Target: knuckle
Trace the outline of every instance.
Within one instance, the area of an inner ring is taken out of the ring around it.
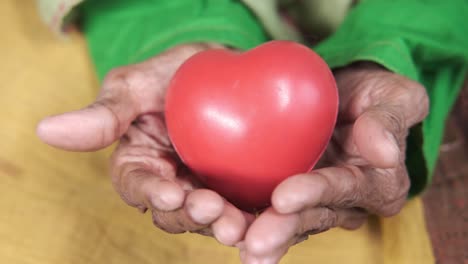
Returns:
[[[100,96],[106,98],[106,93],[117,94],[119,98],[128,98],[132,99],[131,97],[137,94],[151,83],[152,85],[152,78],[148,78],[144,67],[140,65],[131,65],[113,69],[109,72],[104,79],[103,84],[103,89]]]
[[[95,136],[100,139],[97,141],[104,143],[110,143],[123,134],[123,130],[122,124],[121,126],[122,121],[116,109],[118,109],[119,102],[117,98],[111,95],[109,91],[103,91],[100,96],[101,97],[88,107],[92,109],[96,109],[100,108],[103,109],[107,112],[108,120],[105,124],[106,127],[109,127],[113,129],[101,129],[101,133]]]
[[[314,173],[313,177],[309,177],[308,179],[313,181],[315,185],[319,186],[324,190],[328,192],[334,192],[333,184],[332,180],[327,171],[328,170],[316,170]],[[331,202],[329,201],[321,201],[319,202],[326,203]],[[301,183],[299,182],[299,184],[303,184]]]
[[[425,118],[429,111],[429,99],[426,88],[421,84],[415,81],[411,80],[405,78],[405,81],[402,86],[406,89],[405,98],[404,102],[411,107],[415,107],[413,112],[415,116],[414,117],[416,122],[418,122]]]
[[[396,135],[406,135],[407,131],[406,127],[406,123],[404,119],[403,115],[399,114],[398,109],[393,109],[391,110],[386,112],[386,117],[385,117],[388,123],[388,126],[392,128],[392,132],[393,130]]]
[[[120,143],[118,147],[116,149],[112,154],[110,158],[111,176],[115,177],[117,173],[126,162],[127,164],[124,153],[124,149],[122,145],[122,143]]]
[[[127,113],[155,112],[155,104],[163,105],[164,92],[161,88],[167,85],[167,78],[162,78],[163,74],[157,71],[157,66],[143,64],[136,64],[113,70],[105,77],[103,84],[103,88],[100,95],[101,98],[111,97],[118,98],[121,100],[120,104],[124,104],[127,109]]]
[[[339,217],[337,213],[332,209],[328,207],[323,207],[319,209],[313,209],[304,212],[300,215],[301,219],[300,221],[301,225],[300,232],[296,235],[312,235],[320,233],[328,230],[339,225]]]
[[[374,210],[384,217],[392,216],[398,214],[403,206],[407,196],[410,186],[410,182],[406,171],[404,167],[397,169],[385,170],[381,170],[378,172],[379,176],[378,188],[377,188],[380,193],[380,198],[376,204]]]
[[[382,207],[381,212],[380,210],[379,214],[384,217],[389,217],[397,215],[401,211],[404,206],[406,202],[405,196],[396,200],[391,203],[389,203]]]
[[[397,76],[399,77],[398,82],[401,91],[400,95],[398,99],[404,104],[412,109],[410,119],[413,123],[422,121],[427,115],[429,111],[429,107],[430,103],[426,88],[418,82],[414,81],[402,76]]]
[[[119,82],[125,74],[127,72],[127,68],[125,67],[119,67],[117,68],[111,69],[106,75],[104,79],[104,84],[108,83],[117,82],[115,81]]]
[[[112,184],[114,188],[118,193],[122,193],[122,179],[124,174],[125,168],[125,164],[126,164],[121,157],[117,152],[114,152],[111,157],[110,166],[110,175]]]
[[[345,170],[338,174],[340,174],[339,182],[334,184],[330,182],[332,180],[328,180],[328,184],[332,186],[336,186],[337,189],[335,190],[336,194],[333,196],[336,200],[336,204],[343,208],[348,208],[356,206],[356,202],[357,203],[362,200],[363,192],[362,184],[363,180],[363,176],[361,169],[356,166],[352,165],[345,165],[338,168]]]
[[[383,195],[383,199],[384,205],[387,204],[391,203],[400,198],[401,186],[396,180],[393,173],[386,171],[381,174],[384,174],[383,179],[381,183],[381,190]]]
[[[100,97],[105,100],[109,98],[114,98],[110,95],[124,96],[128,93],[129,89],[129,71],[125,68],[118,68],[111,70],[108,74],[104,79],[101,92]]]
[[[131,68],[135,66],[125,66],[123,67],[115,68],[110,71],[106,76],[104,79],[104,86],[117,87],[128,87],[130,83],[134,82],[135,78],[139,78],[138,77],[139,72],[134,70],[135,69]]]
[[[135,193],[139,191],[137,186],[141,179],[142,175],[141,169],[137,169],[135,168],[131,169],[127,167],[127,168],[124,167],[121,172],[120,179],[118,183],[114,185],[122,200],[132,207],[145,206],[144,201],[138,201],[134,199]]]
[[[320,218],[320,229],[324,229],[325,230],[334,227],[338,226],[339,221],[339,217],[338,215],[333,209],[329,208],[325,208],[323,213]]]
[[[168,179],[175,177],[177,172],[177,164],[171,158],[160,151],[150,148],[138,146],[119,146],[116,151],[112,154],[110,168],[111,180],[115,190],[119,193],[122,199],[128,204],[132,206],[143,203],[147,203],[148,197],[142,197],[143,187],[143,181],[146,181],[160,177]],[[137,202],[133,197],[140,197]]]
[[[377,101],[382,100],[385,102],[386,107],[393,106],[392,113],[393,116],[389,116],[389,120],[394,120],[390,123],[393,124],[398,131],[404,131],[408,125],[409,126],[424,119],[429,111],[429,99],[425,87],[421,84],[405,77],[394,73],[385,73],[383,77],[378,79],[374,78],[375,83],[372,85],[376,88],[371,93],[373,98]],[[387,105],[391,101],[391,105]],[[406,111],[402,111],[402,109],[406,109]]]
[[[146,75],[144,71],[137,68],[130,70],[123,75],[120,80],[124,83],[123,87],[130,88],[134,88],[143,87],[145,84],[146,79],[147,81]]]
[[[117,192],[123,201],[130,206],[135,207],[142,206],[147,207],[148,204],[147,197],[142,197],[143,191],[141,188],[143,182],[146,178],[148,174],[148,165],[142,162],[130,162],[124,159],[124,155],[113,159],[116,160],[112,169],[111,170],[111,176],[112,184],[114,188]]]

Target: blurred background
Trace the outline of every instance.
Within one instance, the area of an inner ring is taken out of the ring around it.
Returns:
[[[153,227],[149,215],[144,215],[125,205],[113,190],[107,175],[108,158],[112,148],[94,153],[73,153],[56,150],[41,143],[35,135],[35,126],[42,117],[83,107],[94,99],[99,87],[83,37],[76,31],[61,37],[54,35],[40,20],[35,0],[1,0],[0,8],[0,136],[0,263],[191,263],[239,263],[236,249],[221,246],[212,239],[191,234],[168,235]],[[283,262],[288,263],[426,263],[435,261],[439,263],[468,263],[468,81],[448,122],[440,160],[432,187],[419,199],[411,200],[400,215],[386,220],[373,218],[362,228],[355,232],[335,230],[311,237],[307,242],[293,248]]]

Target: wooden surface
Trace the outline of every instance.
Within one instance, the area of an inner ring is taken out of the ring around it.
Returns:
[[[464,87],[447,125],[444,143],[441,147],[440,153],[440,157],[432,185],[423,197],[426,221],[437,263],[449,264],[456,263],[468,264],[468,82],[465,82]]]

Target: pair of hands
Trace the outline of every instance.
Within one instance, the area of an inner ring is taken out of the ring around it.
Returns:
[[[159,228],[170,233],[194,232],[215,237],[221,244],[239,247],[242,262],[246,264],[261,263],[277,263],[291,246],[304,240],[309,236],[336,227],[355,229],[362,225],[370,214],[389,216],[396,214],[404,205],[410,184],[405,165],[405,142],[409,128],[422,120],[428,112],[428,99],[424,88],[419,84],[372,64],[364,63],[353,65],[337,70],[335,74],[340,96],[339,119],[332,139],[316,170],[309,173],[293,176],[282,182],[275,190],[271,199],[273,205],[257,217],[238,209],[213,191],[203,188],[182,164],[171,146],[164,123],[164,101],[166,88],[174,73],[183,62],[193,55],[206,49],[223,47],[212,44],[189,44],[176,47],[142,63],[118,68],[108,74],[98,97],[93,104],[83,109],[44,119],[37,128],[38,136],[46,143],[65,150],[76,151],[92,151],[104,148],[120,139],[120,143],[111,158],[111,173],[113,185],[123,200],[129,205],[137,208],[142,212],[151,211],[154,224]]]

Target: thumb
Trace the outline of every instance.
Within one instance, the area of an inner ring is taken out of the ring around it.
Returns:
[[[46,118],[39,123],[37,129],[37,134],[41,140],[48,144],[65,150],[78,151],[94,151],[109,146],[126,132],[132,121],[141,113],[156,112],[162,112],[164,103],[165,88],[179,66],[189,57],[208,48],[220,47],[214,44],[189,44],[176,47],[142,63],[123,67],[111,71],[104,81],[102,92],[96,102],[84,109]]]
[[[45,118],[37,125],[37,135],[42,141],[50,145],[61,149],[73,151],[92,151],[104,148],[110,145],[122,136],[139,113],[138,104],[132,101],[132,96],[128,95],[127,89],[121,89],[115,88],[106,93],[105,88],[103,94],[91,105],[83,109],[62,114]]]

